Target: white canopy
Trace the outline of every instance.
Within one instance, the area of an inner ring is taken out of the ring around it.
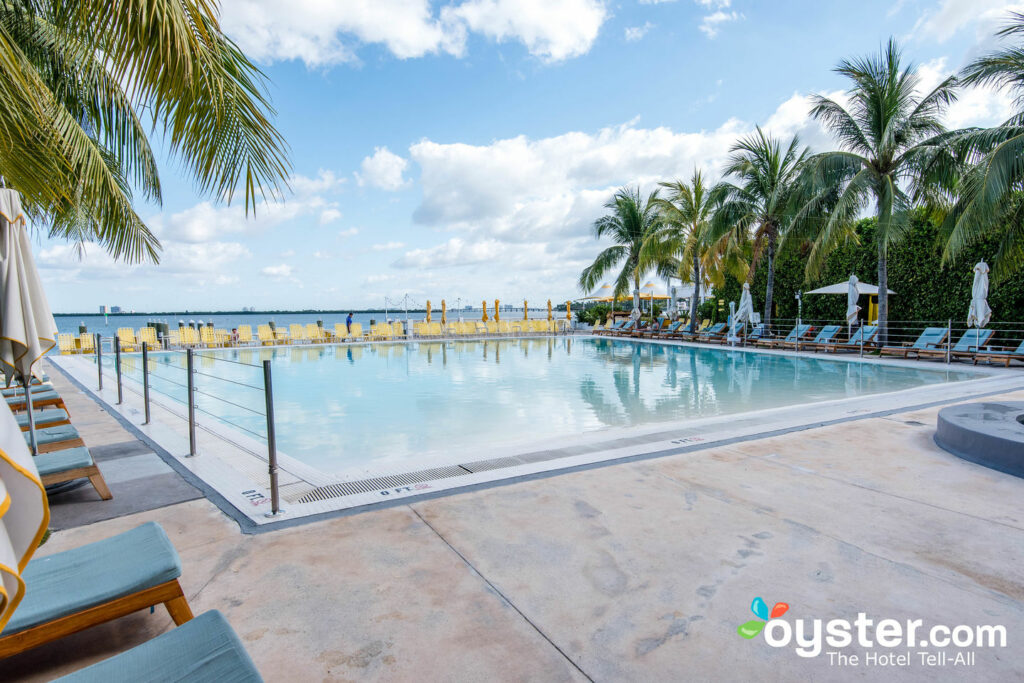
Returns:
[[[847,295],[849,291],[849,280],[838,283],[807,292],[804,294],[834,294]],[[878,295],[878,286],[862,282],[857,282],[856,287],[859,295]],[[887,290],[890,295],[897,294],[891,290]]]
[[[5,383],[9,385],[17,373],[27,379],[31,374],[34,363],[55,345],[56,326],[35,266],[18,192],[8,189],[0,189],[0,298],[0,363],[3,367]]]
[[[0,500],[8,502],[6,506],[0,505],[0,593],[0,633],[4,628],[25,593],[25,584],[21,575],[46,531],[49,519],[46,495],[31,455],[25,443],[21,430],[9,409],[5,406],[0,408]]]
[[[979,328],[985,327],[989,323],[991,316],[991,310],[987,302],[987,298],[989,282],[988,278],[989,268],[985,262],[981,261],[974,266],[974,278],[972,288],[972,298],[967,319],[967,325]]]

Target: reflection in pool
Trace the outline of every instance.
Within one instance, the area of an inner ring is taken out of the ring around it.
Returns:
[[[279,450],[325,472],[365,471],[379,465],[420,467],[419,453],[450,454],[452,462],[488,458],[488,446],[629,426],[670,422],[891,391],[976,377],[972,372],[949,370],[940,363],[908,367],[711,348],[635,343],[625,340],[574,338],[484,340],[198,351],[196,363],[197,408],[256,434],[265,431],[262,392],[243,385],[262,386],[261,360],[272,359]],[[184,403],[184,353],[158,353],[151,356],[153,389]],[[124,374],[140,378],[139,358],[125,356]]]

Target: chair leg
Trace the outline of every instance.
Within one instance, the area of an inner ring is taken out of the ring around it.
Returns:
[[[89,475],[89,480],[97,492],[103,500],[109,500],[113,497],[102,475],[97,466],[94,465],[92,469],[94,473]]]
[[[193,618],[193,614],[185,596],[181,593],[180,584],[178,584],[178,589],[179,595],[169,600],[164,603],[176,626],[179,626]]]

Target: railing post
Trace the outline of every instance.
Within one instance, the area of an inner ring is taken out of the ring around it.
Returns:
[[[951,319],[948,319],[947,325],[946,346],[946,365],[950,364],[951,360]],[[978,349],[976,349],[977,354]]]
[[[123,392],[121,370],[121,351],[119,337],[115,335],[114,337],[115,357],[115,370],[117,386],[117,393],[118,397],[117,402],[118,405],[122,404],[123,400]]]
[[[102,339],[100,333],[95,333],[94,337],[95,339],[95,353],[98,371],[98,390],[102,391],[103,386],[102,379],[102,346],[101,348]]]
[[[148,373],[148,342],[142,342],[142,363],[143,385],[144,411],[145,420],[144,424],[150,424],[150,391]]]
[[[189,458],[196,455],[195,405],[194,390],[194,368],[193,349],[190,348],[186,350],[187,380],[187,391],[189,434]]]
[[[271,360],[263,360],[267,427],[268,459],[272,511],[266,514],[267,517],[274,517],[281,512],[279,505],[278,474],[275,425],[271,369]]]

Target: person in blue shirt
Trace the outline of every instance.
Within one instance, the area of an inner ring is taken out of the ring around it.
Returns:
[[[346,324],[347,332],[351,335],[352,329],[353,314],[350,312],[346,319]]]

